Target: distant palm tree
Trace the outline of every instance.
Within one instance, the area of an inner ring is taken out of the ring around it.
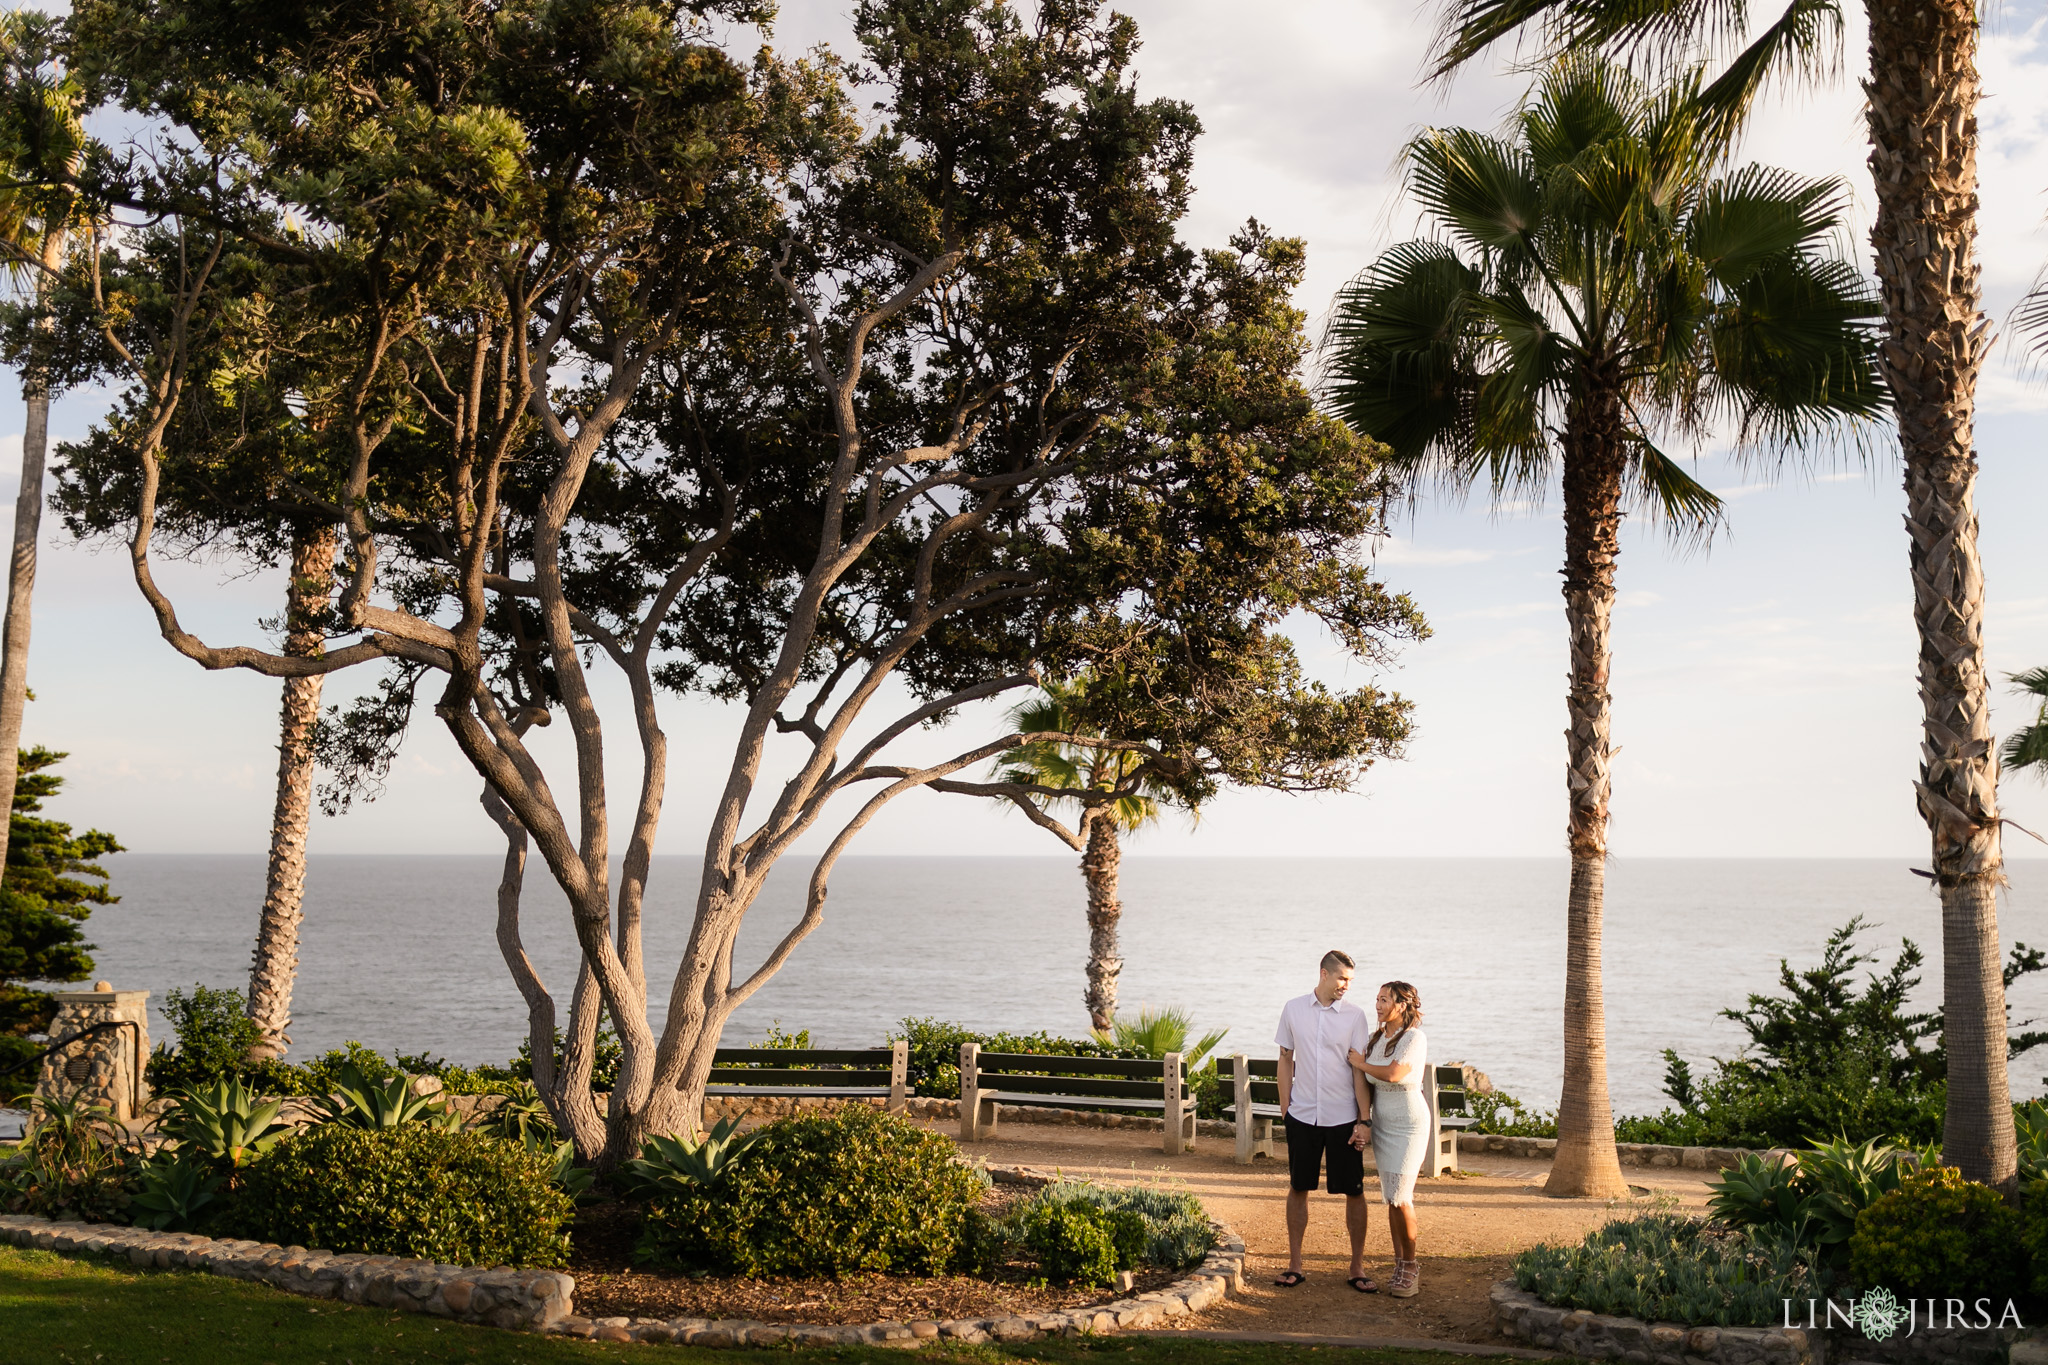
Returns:
[[[2033,723],[2008,736],[2001,752],[2002,767],[2011,770],[2033,769],[2038,774],[2048,778],[2048,668],[2036,668],[2008,676],[2017,690],[2040,698],[2040,705]]]
[[[1976,380],[1993,338],[1982,310],[1977,258],[1978,0],[1866,0],[1870,73],[1863,85],[1876,213],[1870,233],[1886,331],[1879,364],[1895,405],[1904,466],[1924,761],[1915,787],[1942,905],[1944,1044],[1949,1063],[1942,1158],[1971,1178],[2011,1191],[2019,1179],[2008,1071],[2007,1016],[1996,899],[2005,881],[1984,645],[1985,608],[1974,491],[1977,464],[1973,431]],[[1841,0],[1793,0],[1752,35],[1748,0],[1447,0],[1433,72],[1444,76],[1500,42],[1535,34],[1550,54],[1607,49],[1658,62],[1688,61],[1748,38],[1702,95],[1718,139],[1727,142],[1769,81],[1786,73],[1815,78],[1839,67],[1846,7]],[[2048,342],[2048,308],[2037,294],[2016,317],[2016,329]]]
[[[1610,777],[1610,630],[1624,505],[1643,504],[1676,535],[1704,539],[1718,523],[1722,504],[1653,444],[1660,427],[1695,435],[1732,419],[1745,445],[1804,448],[1884,409],[1867,322],[1878,311],[1855,267],[1832,249],[1847,196],[1841,183],[1752,166],[1717,176],[1718,143],[1691,81],[1656,90],[1600,58],[1575,58],[1551,68],[1505,138],[1460,128],[1426,131],[1406,151],[1408,185],[1441,234],[1390,249],[1339,294],[1328,339],[1327,398],[1342,418],[1391,447],[1388,463],[1415,491],[1432,482],[1459,493],[1483,481],[1497,498],[1526,496],[1561,474],[1565,525],[1564,592],[1570,643],[1567,750],[1569,897],[1563,1093],[1550,1193],[1608,1197],[1624,1194],[1607,1085],[1601,951]]]
[[[1059,827],[1061,837],[1082,848],[1081,868],[1087,888],[1090,941],[1084,1002],[1095,1031],[1115,1028],[1118,978],[1122,967],[1118,932],[1121,910],[1118,888],[1122,836],[1158,820],[1166,787],[1141,771],[1143,756],[1130,752],[1043,741],[1019,746],[998,763],[999,778],[1075,794],[1069,798],[1040,793],[1028,799],[1040,808],[1061,802],[1081,807],[1072,834]],[[1071,707],[1087,684],[1086,676],[1068,683],[1047,682],[1041,697],[1013,709],[1011,722],[1023,734],[1079,734]],[[1113,799],[1083,801],[1086,793],[1116,793]]]
[[[19,775],[17,758],[27,696],[27,670],[51,402],[47,372],[35,339],[47,335],[54,324],[44,304],[63,263],[76,200],[64,187],[47,184],[55,168],[74,174],[85,142],[80,115],[84,92],[56,63],[57,20],[34,11],[17,9],[0,16],[0,73],[4,73],[6,99],[0,102],[0,151],[9,165],[8,178],[21,187],[0,193],[0,259],[13,277],[29,276],[37,311],[29,354],[21,365],[21,389],[27,406],[4,623],[0,630],[0,812],[10,809]],[[8,839],[5,821],[0,821],[0,863],[5,863]]]

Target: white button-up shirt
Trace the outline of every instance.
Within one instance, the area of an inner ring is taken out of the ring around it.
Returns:
[[[1293,1054],[1293,1075],[1288,1112],[1300,1122],[1326,1127],[1357,1122],[1359,1115],[1347,1053],[1354,1049],[1363,1052],[1371,1031],[1363,1009],[1342,999],[1325,1007],[1313,992],[1286,1002],[1274,1041]]]

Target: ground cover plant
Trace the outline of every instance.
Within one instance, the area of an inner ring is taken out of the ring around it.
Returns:
[[[1214,1245],[1214,1230],[1198,1199],[1184,1191],[1152,1186],[1109,1186],[1062,1180],[1041,1188],[993,1218],[978,1215],[969,1222],[959,1255],[963,1263],[987,1272],[1012,1261],[1028,1261],[1050,1280],[1066,1283],[1110,1284],[1115,1272],[1147,1266],[1179,1271],[1197,1265]]]
[[[1573,1246],[1541,1245],[1519,1255],[1512,1265],[1516,1285],[1549,1303],[1607,1314],[1690,1324],[1768,1326],[1781,1321],[1783,1299],[1806,1297],[1811,1281],[1806,1266],[1790,1249],[1763,1249],[1740,1234],[1716,1228],[1705,1219],[1671,1214],[1651,1214],[1610,1222]]]

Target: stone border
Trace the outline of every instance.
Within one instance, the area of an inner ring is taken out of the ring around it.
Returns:
[[[1108,1333],[1123,1329],[1157,1327],[1173,1319],[1211,1307],[1232,1292],[1242,1292],[1246,1244],[1225,1225],[1212,1219],[1217,1244],[1191,1274],[1159,1290],[1091,1307],[1049,1313],[972,1319],[895,1321],[865,1324],[817,1325],[730,1320],[564,1317],[546,1329],[553,1333],[607,1341],[666,1342],[705,1347],[847,1345],[869,1343],[914,1346],[939,1338],[969,1343],[1026,1341],[1045,1337]],[[982,1165],[992,1182],[1038,1188],[1062,1178],[1059,1174],[1026,1166]]]
[[[1687,1327],[1557,1307],[1505,1281],[1495,1284],[1488,1297],[1502,1334],[1541,1347],[1588,1359],[1619,1359],[1634,1365],[1760,1365],[1826,1365],[1831,1358],[1852,1365],[2007,1365],[2026,1365],[2048,1359],[2048,1342],[2039,1337],[2022,1341],[2023,1328],[1925,1328],[1877,1342],[1840,1328]]]
[[[1753,1155],[1785,1162],[1796,1154],[1788,1149],[1759,1149],[1686,1147],[1656,1144],[1616,1143],[1621,1166],[1707,1170],[1733,1169],[1743,1157]],[[1496,1135],[1463,1131],[1458,1134],[1458,1149],[1461,1155],[1490,1153],[1524,1157],[1553,1158],[1558,1139]]]
[[[1586,1359],[1620,1359],[1635,1365],[1694,1365],[1697,1361],[1725,1365],[1824,1365],[1827,1352],[1818,1334],[1798,1328],[1708,1327],[1689,1328],[1554,1306],[1519,1288],[1510,1280],[1495,1283],[1488,1297],[1502,1335]]]
[[[451,1266],[395,1256],[332,1252],[107,1224],[56,1222],[31,1215],[0,1216],[0,1242],[49,1251],[122,1255],[136,1267],[184,1268],[267,1284],[290,1293],[433,1315],[504,1328],[547,1330],[569,1313],[574,1279],[560,1272]]]
[[[1014,1341],[1152,1327],[1209,1307],[1243,1287],[1245,1242],[1225,1225],[1212,1219],[1217,1244],[1193,1272],[1161,1290],[1067,1312],[992,1318],[837,1325],[772,1324],[743,1320],[587,1318],[573,1314],[574,1278],[561,1272],[462,1267],[383,1255],[345,1254],[109,1224],[52,1221],[33,1215],[0,1215],[0,1243],[60,1252],[123,1255],[136,1267],[183,1268],[262,1283],[295,1294],[433,1315],[486,1325],[610,1341],[668,1342],[715,1347],[884,1343],[912,1345],[940,1337],[967,1342]],[[1041,1187],[1062,1177],[1026,1166],[984,1166],[994,1183]]]

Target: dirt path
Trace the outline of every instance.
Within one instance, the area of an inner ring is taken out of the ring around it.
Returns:
[[[1198,1316],[1177,1321],[1188,1328],[1498,1343],[1486,1300],[1489,1287],[1504,1276],[1514,1253],[1544,1241],[1574,1240],[1627,1209],[1604,1201],[1552,1199],[1540,1193],[1548,1162],[1500,1156],[1475,1158],[1466,1172],[1418,1183],[1417,1206],[1421,1222],[1422,1293],[1408,1300],[1356,1293],[1344,1283],[1349,1259],[1341,1198],[1319,1193],[1312,1197],[1304,1257],[1308,1283],[1287,1291],[1271,1284],[1288,1257],[1283,1205],[1287,1184],[1284,1159],[1237,1166],[1226,1139],[1203,1138],[1193,1154],[1166,1156],[1156,1134],[1009,1123],[995,1140],[961,1144],[966,1151],[992,1161],[1055,1168],[1076,1177],[1127,1182],[1161,1179],[1184,1185],[1245,1239],[1249,1253],[1245,1292]],[[1630,1169],[1629,1178],[1641,1192],[1634,1201],[1697,1209],[1705,1204],[1705,1172]],[[1385,1282],[1392,1271],[1390,1243],[1374,1177],[1368,1175],[1368,1196],[1374,1204],[1367,1244],[1367,1272]]]

